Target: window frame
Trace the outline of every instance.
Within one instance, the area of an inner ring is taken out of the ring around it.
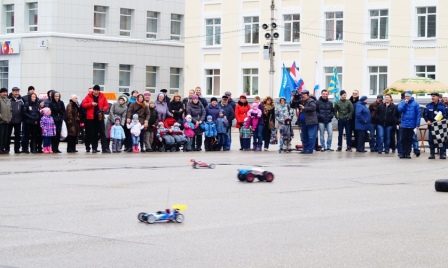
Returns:
[[[107,21],[108,7],[106,6],[95,5],[94,8],[94,16],[93,29],[93,33],[96,34],[100,34],[105,35],[107,32]],[[104,28],[100,27],[96,27],[95,24],[97,16],[97,15],[103,17],[104,15]],[[95,9],[98,8],[104,8],[104,11],[100,11]]]
[[[244,44],[247,45],[258,45],[260,42],[260,32],[259,27],[260,29],[260,23],[259,16],[245,16],[243,17],[244,35]],[[245,20],[250,18],[252,20],[249,22],[245,22],[247,21]],[[247,36],[249,36],[251,41],[247,41]],[[255,17],[256,19],[258,21],[255,21]],[[249,34],[248,30],[250,30]],[[257,39],[256,41],[255,43],[255,39]]]
[[[205,21],[205,45],[208,46],[220,46],[221,44],[221,35],[222,19],[220,18],[206,18]],[[208,29],[212,28],[212,34],[208,36]],[[212,43],[208,45],[209,38],[211,35],[211,39]],[[208,24],[209,19],[210,21],[211,19],[212,23],[213,24]],[[219,23],[215,23],[217,19],[218,21],[219,19]]]
[[[132,65],[124,64],[119,64],[119,92],[130,92],[132,75],[132,71],[133,67]],[[129,78],[128,77],[129,82],[130,83],[126,85],[122,83],[126,82],[122,79],[122,74],[123,76],[126,74],[128,74]],[[129,69],[125,69],[123,68],[128,68],[129,66]]]
[[[146,91],[148,91],[152,93],[154,93],[156,92],[157,84],[157,79],[159,67],[155,66],[146,66],[145,79],[145,87]],[[154,86],[148,86],[148,76],[149,74],[154,75],[154,82],[155,80]],[[147,68],[154,68],[154,70],[150,70]]]
[[[221,83],[221,69],[205,69],[205,95],[210,96],[218,96],[220,95]],[[210,89],[209,87],[210,84]]]
[[[416,7],[416,14],[417,34],[417,38],[436,38],[437,36],[437,6],[423,6],[419,7]],[[429,18],[430,16],[434,16],[434,23],[435,27],[434,31],[433,36],[429,36]],[[424,36],[422,36],[420,32],[421,28],[420,18],[423,17],[425,18],[424,32],[425,30]],[[425,13],[419,13],[419,10],[424,8],[425,9]],[[433,13],[429,13],[431,12],[428,10],[432,8],[436,9]]]
[[[182,69],[180,68],[174,67],[170,67],[170,85],[169,94],[173,94],[177,92],[179,93],[180,91],[180,85]],[[173,77],[176,77],[177,82],[178,86],[177,88],[173,86],[172,82]],[[173,70],[177,70],[178,71],[177,73],[173,73]]]
[[[369,12],[370,32],[370,37],[369,35],[370,40],[388,40],[389,38],[389,10],[387,9],[370,9]],[[380,38],[382,37],[381,31],[382,29],[381,27],[382,23],[382,19],[386,18],[386,25],[385,29],[384,38]],[[372,27],[374,26],[374,20],[376,20],[375,24],[376,24],[377,28],[376,26],[377,34],[375,38],[373,35],[373,31]],[[378,12],[378,15],[372,15],[372,12],[376,12],[374,11]],[[387,15],[384,15],[381,13],[385,11],[387,11]]]
[[[160,12],[152,11],[147,11],[147,14],[146,19],[147,17],[146,23],[146,38],[151,39],[157,39],[157,37],[159,29],[159,22]],[[150,22],[155,23],[155,25],[156,31],[154,32],[149,31],[150,29],[149,30]],[[154,17],[150,17],[150,13],[154,14],[155,15]]]
[[[32,3],[27,3],[28,9],[28,22],[29,30],[30,32],[34,32],[38,31],[38,2],[30,2]],[[31,21],[31,17],[33,14],[33,21]],[[34,24],[31,24],[32,23]]]
[[[260,73],[258,68],[243,68],[242,71],[243,94],[245,94],[248,96],[255,96],[259,95],[260,89],[259,87],[260,83]],[[250,81],[249,88],[248,89],[247,84],[246,77],[249,77],[249,83]],[[256,93],[254,90],[255,79],[257,83]],[[251,73],[245,75],[245,70],[246,72],[247,70]],[[256,70],[256,73],[253,72]]]
[[[92,78],[93,83],[91,84],[95,85],[99,85],[100,87],[100,91],[105,91],[106,77],[107,67],[107,63],[98,63],[94,62],[92,66],[93,70],[93,80]],[[94,74],[101,72],[102,72],[102,84],[100,80],[96,80],[96,75]],[[100,64],[102,68],[99,68]]]
[[[437,66],[435,65],[415,65],[414,69],[415,71],[415,76],[420,77],[431,78],[435,80],[436,80],[437,76]],[[420,67],[424,67],[425,70],[424,71],[420,71],[416,70]],[[434,69],[434,71],[428,71],[429,67],[433,67]]]
[[[344,36],[343,37],[344,27],[344,12],[342,11],[337,11],[333,12],[325,12],[325,41],[328,42],[342,41]],[[341,25],[340,36],[338,36],[338,22],[341,22]],[[329,27],[328,23],[332,21],[333,23],[332,29],[329,29]],[[333,14],[333,18],[328,18],[329,14],[330,15]],[[330,32],[332,33],[332,37],[328,37]],[[336,16],[341,15],[341,18]]]
[[[134,11],[133,9],[124,8],[120,8],[120,26],[119,35],[121,36],[130,37],[132,34],[132,25],[133,21],[132,19]],[[122,24],[126,24],[126,27],[127,25],[129,29],[124,29],[122,28]],[[124,14],[128,12],[128,10],[130,14]]]
[[[180,14],[176,14],[172,13],[171,15],[170,26],[170,40],[175,41],[181,41],[182,31],[182,24],[183,16]],[[179,25],[178,33],[173,32],[174,23],[178,23]],[[178,18],[173,18],[173,16],[178,16]]]
[[[369,66],[368,68],[369,82],[369,95],[377,95],[381,94],[382,91],[387,88],[388,82],[388,67],[386,66]],[[377,88],[372,88],[372,79],[375,79],[375,87]],[[381,78],[385,78],[382,82]]]
[[[4,5],[5,9],[5,15],[6,21],[5,25],[6,33],[14,33],[15,21],[15,6],[14,4]],[[10,26],[8,26],[8,21],[10,24]],[[10,8],[12,9],[7,9]]]
[[[284,34],[283,42],[288,43],[300,43],[300,13],[292,13],[290,14],[283,14]],[[295,33],[294,24],[298,22],[298,28],[297,33]],[[291,16],[291,20],[287,20],[285,17],[287,16]],[[294,16],[299,16],[299,18],[294,20]],[[290,30],[287,29],[287,24],[290,25]],[[291,40],[286,40],[287,37],[291,38],[289,39]],[[298,35],[298,38],[295,37],[295,35]]]
[[[9,88],[8,84],[9,82],[9,61],[7,60],[0,60],[0,87]]]

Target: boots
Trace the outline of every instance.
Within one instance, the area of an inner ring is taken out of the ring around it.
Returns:
[[[440,153],[440,159],[446,159],[446,149],[445,148],[441,148],[439,149]]]
[[[135,153],[139,153],[139,151],[138,144],[137,146],[133,146],[133,152]]]
[[[254,142],[253,145],[252,151],[256,151],[257,149],[257,143]]]
[[[44,154],[48,154],[49,153],[47,148],[45,145],[43,148],[43,152]]]
[[[435,148],[430,148],[430,157],[429,155],[428,159],[435,159]]]
[[[262,143],[258,143],[257,146],[256,150],[259,151],[263,150],[262,149]]]

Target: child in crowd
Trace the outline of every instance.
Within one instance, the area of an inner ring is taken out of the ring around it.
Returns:
[[[260,119],[262,115],[262,111],[259,109],[258,108],[258,103],[254,103],[253,102],[252,107],[247,113],[248,118],[247,123],[248,124],[252,126],[252,131],[253,131],[257,128],[259,119]]]
[[[170,129],[165,128],[165,126],[163,122],[159,122],[158,124],[157,131],[157,136],[161,142],[164,141],[165,141],[165,145],[170,146],[174,145],[175,141],[173,137],[170,134]]]
[[[194,135],[195,124],[192,123],[192,119],[191,115],[187,115],[186,117],[186,121],[184,124],[184,134],[186,138],[186,147],[185,151],[192,151],[192,140],[195,134]]]
[[[115,153],[121,153],[121,146],[122,142],[125,138],[125,134],[122,126],[121,125],[121,121],[120,117],[116,117],[114,126],[112,126],[110,133],[110,137],[112,140],[112,152]]]
[[[218,150],[222,150],[221,149],[225,144],[227,140],[227,133],[228,121],[226,117],[225,115],[224,117],[224,110],[221,109],[218,114],[218,116],[215,122],[216,126],[217,134],[218,145],[219,144]]]
[[[180,128],[181,125],[177,122],[173,124],[170,131],[171,135],[174,139],[176,144],[176,150],[179,151],[179,147],[185,144],[186,139],[185,138],[181,129]]]
[[[291,125],[291,120],[289,117],[285,117],[285,124],[281,126],[279,130],[280,134],[280,137],[283,142],[283,148],[287,147],[285,148],[287,149],[283,149],[286,152],[291,152],[291,141],[294,137],[294,132]],[[280,149],[279,148],[279,153],[281,153],[282,149]]]
[[[204,143],[205,147],[205,151],[211,151],[212,149],[212,141],[216,139],[217,133],[216,127],[215,123],[214,123],[211,115],[208,115],[206,119],[207,121],[201,124],[201,127],[204,131],[205,138]]]
[[[43,143],[43,153],[48,154],[49,154],[53,153],[51,145],[52,139],[56,134],[56,127],[52,115],[51,117],[51,112],[50,108],[46,107],[41,110],[43,116],[42,117],[40,121],[40,126],[42,131]]]
[[[141,132],[141,130],[145,127],[141,125],[138,119],[138,115],[136,114],[134,114],[131,123],[127,124],[127,128],[130,129],[131,134],[132,138],[132,148],[134,153],[138,153],[139,151],[139,140]]]
[[[240,137],[241,149],[239,150],[247,151],[245,150],[250,150],[250,141],[252,134],[252,128],[248,122],[248,118],[247,116],[244,120],[244,123],[241,123],[240,133]]]

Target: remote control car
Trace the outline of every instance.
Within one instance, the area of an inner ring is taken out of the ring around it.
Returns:
[[[256,178],[260,181],[272,182],[274,180],[274,176],[271,172],[256,168],[249,168],[247,169],[240,169],[238,170],[238,174],[237,176],[240,181],[246,181],[250,183],[254,181],[255,177]]]
[[[204,162],[200,161],[197,161],[193,159],[190,159],[190,162],[192,162],[192,167],[196,169],[200,169],[198,168],[203,167],[213,169],[215,168],[215,164],[208,164]]]
[[[150,213],[142,212],[138,214],[138,220],[142,222],[146,222],[151,224],[155,222],[164,222],[173,221],[178,223],[182,223],[184,219],[184,215],[180,213],[179,212],[179,211],[188,209],[186,205],[174,204],[171,211],[169,208],[164,211],[159,211],[152,213]]]

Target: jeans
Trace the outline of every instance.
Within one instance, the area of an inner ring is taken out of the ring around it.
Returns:
[[[377,135],[378,137],[377,128],[378,124],[371,124],[370,127],[370,139],[369,143],[371,151],[372,150],[376,150],[377,146]]]
[[[302,127],[303,148],[304,151],[309,153],[313,153],[315,145],[317,133],[317,130],[318,124],[314,124],[310,125],[303,124]]]
[[[338,120],[338,147],[342,147],[343,133],[345,128],[346,139],[347,147],[352,147],[352,143],[351,134],[352,134],[351,127],[351,121],[349,120]]]
[[[263,134],[263,129],[264,125],[258,125],[254,132],[253,133],[253,139],[254,143],[258,144],[262,144],[263,142],[263,137],[262,132]]]
[[[322,149],[331,149],[332,137],[332,133],[333,129],[331,121],[327,123],[319,123],[320,139],[320,141]],[[325,140],[324,135],[326,130],[327,131],[327,136],[328,134],[326,146],[325,145]]]
[[[140,136],[132,136],[132,146],[138,146],[139,144],[139,140]]]
[[[377,148],[378,152],[382,152],[384,147],[384,149],[387,153],[388,152],[390,148],[390,142],[391,138],[392,126],[389,126],[377,125]]]
[[[227,127],[226,135],[225,138],[226,140],[223,147],[224,147],[225,150],[230,150],[231,144],[231,127],[229,127],[231,126]]]
[[[117,152],[121,151],[121,147],[122,141],[121,139],[112,139],[112,152]]]

